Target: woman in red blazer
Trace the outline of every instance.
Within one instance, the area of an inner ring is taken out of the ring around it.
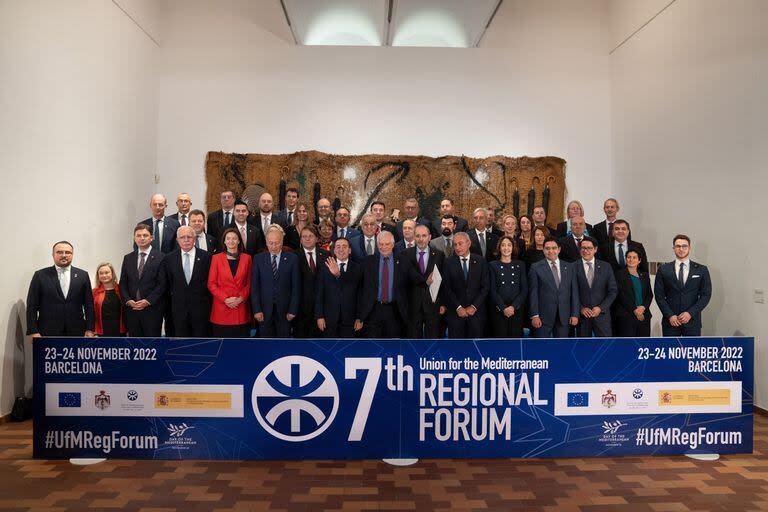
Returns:
[[[228,228],[222,233],[221,240],[223,251],[212,256],[211,265],[208,280],[208,287],[213,297],[212,309],[210,319],[212,326],[213,337],[230,338],[250,337],[250,331],[252,319],[249,302],[251,278],[251,256],[244,253],[244,247],[239,232],[233,228]]]
[[[95,327],[94,332],[100,336],[120,337],[126,334],[122,309],[122,302],[120,298],[120,292],[113,266],[109,263],[101,263],[97,268],[96,273],[99,285],[92,290],[94,301]]]

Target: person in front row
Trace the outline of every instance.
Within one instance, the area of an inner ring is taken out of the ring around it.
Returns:
[[[377,238],[378,253],[367,257],[363,264],[363,278],[362,289],[355,328],[356,332],[365,327],[365,337],[374,338],[400,338],[408,319],[407,287],[408,273],[407,265],[403,264],[393,253],[395,242],[393,233],[381,230]]]
[[[445,307],[441,305],[442,299],[442,284],[438,290],[438,295],[433,301],[430,289],[433,281],[435,268],[442,277],[445,258],[443,253],[430,246],[431,232],[429,226],[421,224],[415,227],[415,247],[404,250],[401,257],[403,263],[409,265],[409,276],[408,303],[409,307],[407,333],[407,338],[439,338],[441,317],[445,312]],[[408,221],[404,221],[403,230],[407,233]]]
[[[291,321],[298,315],[300,295],[300,277],[297,254],[282,251],[284,234],[283,229],[276,223],[268,227],[266,236],[267,252],[260,253],[255,256],[252,270],[251,299],[254,316],[258,326],[260,338],[289,338],[291,333]]]
[[[639,266],[641,261],[639,252],[630,248],[625,255],[626,267],[617,271],[615,275],[617,283],[618,293],[617,299],[614,303],[612,310],[614,337],[650,337],[650,321],[651,315],[650,306],[653,299],[653,294],[648,273],[640,271]]]
[[[36,271],[30,283],[27,299],[27,334],[35,338],[43,336],[94,336],[94,309],[91,283],[87,272],[71,266],[73,254],[73,245],[65,240],[52,245],[52,254],[54,265]]]
[[[525,264],[519,258],[519,246],[514,238],[504,234],[499,241],[496,251],[499,256],[498,260],[490,262],[490,300],[492,331],[495,338],[521,338],[523,334],[523,309],[528,293],[528,288]]]
[[[316,287],[319,280],[320,271],[325,265],[325,260],[331,255],[318,247],[318,229],[313,225],[307,225],[302,229],[300,239],[301,248],[297,253],[301,287],[298,314],[294,322],[294,338],[313,338],[321,336],[316,323],[315,313]],[[320,225],[327,223],[324,219]]]
[[[335,258],[327,258],[324,265],[318,269],[319,275],[316,287],[315,315],[317,326],[325,338],[353,338],[362,276],[362,267],[350,259],[351,250],[350,245],[350,240],[346,238],[338,238],[333,245],[333,251]]]
[[[98,265],[96,272],[97,279],[99,284],[93,290],[95,325],[95,332],[96,336],[117,337],[125,336],[126,331],[121,298],[116,274],[112,265],[105,262]]]
[[[575,262],[577,281],[581,308],[577,332],[579,337],[608,337],[612,335],[611,307],[617,295],[617,287],[613,270],[606,262],[596,259],[595,255],[598,244],[595,238],[587,236],[583,238],[580,247],[581,259]],[[573,219],[575,225],[576,218]]]
[[[559,259],[560,248],[557,239],[550,236],[545,239],[543,247],[545,258],[531,266],[529,273],[529,313],[533,330],[533,336],[539,338],[565,338],[569,337],[571,327],[575,327],[579,320],[579,304],[578,286],[576,280],[575,266]]]
[[[166,289],[166,276],[163,264],[165,255],[161,251],[153,249],[152,244],[153,237],[150,226],[145,224],[138,224],[134,229],[134,242],[137,249],[124,256],[120,275],[121,293],[125,314],[126,326],[130,337],[157,337],[161,336],[164,309],[165,303],[164,296]]]
[[[212,335],[218,338],[245,338],[250,337],[251,316],[248,300],[251,289],[251,271],[252,261],[251,256],[245,253],[239,231],[232,226],[223,231],[220,243],[223,251],[212,257],[207,283],[208,289],[211,293],[213,298],[210,316]]]
[[[676,258],[674,262],[666,263],[660,267],[655,280],[655,294],[657,303],[663,315],[662,326],[663,336],[701,336],[701,313],[710,301],[712,290],[710,275],[707,267],[690,260],[690,252],[691,244],[689,236],[678,234],[673,238],[673,248]]]
[[[481,255],[470,253],[471,243],[468,233],[458,232],[453,237],[453,255],[447,258],[444,265],[444,292],[448,333],[450,338],[479,338],[483,336],[484,326],[487,318],[486,307],[489,290],[488,264]]]
[[[175,335],[179,337],[206,337],[210,335],[210,326],[211,296],[208,286],[209,271],[211,264],[211,254],[195,247],[196,235],[194,229],[190,226],[181,226],[177,231],[176,238],[179,248],[167,255],[164,260],[168,292],[170,296],[169,304],[175,330]]]

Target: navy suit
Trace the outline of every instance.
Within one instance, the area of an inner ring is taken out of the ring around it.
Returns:
[[[51,266],[36,271],[30,283],[27,299],[27,335],[38,334],[45,336],[83,336],[86,330],[93,331],[95,319],[94,314],[94,304],[91,283],[87,271],[74,267],[70,268],[70,282],[67,297],[63,295],[59,281],[58,272],[55,266]]]
[[[498,243],[499,237],[491,232],[485,231],[486,251],[485,259],[489,262],[497,258],[495,252]],[[479,238],[475,229],[471,229],[468,233],[471,243],[470,250],[472,254],[482,255],[481,246],[480,248]]]
[[[223,210],[220,209],[210,213],[207,220],[207,233],[213,237],[216,241],[217,245],[221,243],[220,238],[224,230],[234,225],[234,212],[231,210],[229,217],[229,224],[224,225],[225,216]]]
[[[279,257],[277,281],[274,279],[271,262],[272,254],[265,252],[256,254],[253,258],[251,292],[251,302],[253,313],[264,313],[264,320],[258,326],[261,337],[278,337],[285,338],[290,336],[290,323],[287,319],[287,313],[298,315],[300,295],[300,276],[297,255],[283,250]]]
[[[657,303],[663,315],[662,324],[663,336],[701,336],[701,313],[710,301],[712,290],[710,275],[707,267],[689,260],[690,267],[686,283],[681,286],[675,273],[675,263],[671,262],[663,265],[659,268],[655,282],[654,290]],[[691,316],[691,321],[679,327],[673,327],[669,322],[669,316],[678,315],[687,311]]]
[[[183,267],[183,254],[180,248],[164,257],[167,286],[170,297],[169,304],[175,330],[175,335],[179,337],[205,337],[210,336],[211,295],[207,285],[211,261],[211,254],[201,249],[195,249],[195,255],[190,282],[186,282]]]
[[[407,264],[402,263],[400,259],[391,254],[394,275],[390,277],[393,283],[392,294],[389,298],[389,302],[385,304],[379,301],[379,272],[381,256],[377,254],[367,258],[363,265],[363,280],[358,311],[358,319],[362,320],[366,329],[365,333],[366,337],[400,338],[408,317],[407,285],[408,273]]]
[[[559,258],[564,261],[573,263],[581,259],[580,247],[573,235],[562,236],[558,241],[562,250],[559,252]]]
[[[163,316],[165,305],[164,297],[166,290],[166,274],[163,263],[165,256],[162,252],[152,249],[146,258],[145,266],[140,278],[138,272],[139,251],[133,251],[124,256],[120,276],[121,299],[125,308],[125,321],[129,336],[136,337],[157,337],[161,335]],[[125,305],[128,300],[137,301],[141,299],[147,300],[151,305],[141,311],[136,311]]]
[[[301,289],[299,305],[299,312],[297,317],[294,321],[294,336],[297,338],[312,338],[319,337],[321,334],[317,327],[315,319],[315,308],[316,288],[320,272],[326,265],[326,260],[331,254],[315,246],[314,251],[315,270],[313,272],[309,265],[304,247],[300,247],[296,252],[300,274],[301,284]]]
[[[594,274],[592,286],[589,286],[582,259],[578,260],[574,263],[576,270],[580,302],[580,308],[600,307],[602,313],[596,318],[588,318],[580,315],[577,331],[579,337],[590,337],[594,335],[600,337],[608,337],[612,336],[611,307],[617,296],[618,291],[613,269],[606,262],[593,258],[593,264]]]
[[[338,278],[332,274],[325,265],[318,269],[319,275],[316,283],[315,310],[315,319],[323,318],[326,324],[326,328],[322,335],[327,338],[354,338],[354,323],[357,318],[357,313],[362,280],[362,266],[349,259],[344,271]]]
[[[593,229],[589,231],[590,235],[597,240],[599,245],[606,244],[612,240],[612,234],[609,234],[607,228],[608,223],[606,219],[593,226]]]
[[[396,240],[402,240],[404,237],[402,229],[403,223],[405,221],[398,221],[395,226],[396,236]],[[431,229],[431,222],[425,217],[419,216],[415,221],[417,226],[422,225],[427,227]]]
[[[478,338],[483,336],[484,326],[487,320],[486,303],[490,288],[488,264],[481,256],[470,253],[468,257],[468,275],[465,279],[461,258],[455,254],[445,259],[443,279],[447,326],[450,338]],[[458,317],[457,310],[460,306],[466,308],[473,305],[477,310],[474,315],[464,318]]]
[[[395,255],[395,256],[399,256],[401,253],[407,249],[406,245],[406,241],[403,239],[397,242],[394,246],[393,251]],[[413,247],[415,247],[415,241],[416,240],[412,241]]]
[[[368,256],[365,245],[366,239],[364,235],[361,235],[350,239],[351,255],[352,260],[360,264],[364,263]],[[379,252],[375,237],[372,243],[374,251],[373,255],[378,256]]]
[[[162,240],[153,240],[153,249],[159,249],[162,253],[167,254],[176,249],[176,238],[177,230],[180,226],[179,222],[171,217],[164,217],[163,219]],[[148,225],[153,234],[153,238],[157,238],[154,232],[154,218],[150,218],[140,222],[147,225]],[[134,243],[134,249],[136,249],[136,245]]]
[[[596,257],[610,264],[614,271],[615,272],[625,267],[620,266],[616,256],[615,244],[615,240],[612,240],[600,246]],[[641,261],[638,267],[639,272],[649,273],[649,267],[645,249],[642,243],[629,240],[625,240],[626,248],[625,254],[630,250],[638,251]]]
[[[266,248],[264,236],[261,227],[257,225],[246,223],[246,240],[244,252],[252,256]],[[233,227],[239,231],[241,229],[236,223]]]
[[[357,229],[350,226],[346,226],[348,227],[344,228],[344,238],[345,238],[351,241],[354,238],[362,236],[361,232]],[[332,237],[332,241],[336,240],[340,237],[339,232],[339,227],[335,225],[334,230]]]
[[[401,260],[409,266],[408,302],[409,306],[408,321],[408,338],[440,338],[440,320],[439,309],[442,304],[444,286],[442,282],[438,292],[438,296],[434,302],[432,300],[427,279],[437,268],[441,276],[443,275],[445,258],[443,253],[429,246],[425,249],[426,263],[425,274],[421,273],[418,258],[419,248],[415,245],[413,248],[405,249],[401,256]]]
[[[570,317],[579,317],[579,303],[578,287],[574,265],[560,260],[560,286],[557,288],[551,268],[551,263],[547,258],[533,264],[530,269],[528,282],[529,286],[529,314],[531,318],[538,316],[542,322],[542,327],[534,330],[534,337],[544,338],[551,337],[564,338],[569,336],[570,329],[569,322]]]
[[[568,232],[567,221],[563,221],[558,224],[555,229],[553,235],[558,238],[562,238],[570,235]],[[592,236],[593,231],[594,229],[592,225],[585,223],[585,231],[584,235]]]

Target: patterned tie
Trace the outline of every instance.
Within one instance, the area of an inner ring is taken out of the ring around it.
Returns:
[[[684,277],[684,273],[685,263],[680,263],[678,275],[678,280],[681,287],[685,285]]]
[[[452,250],[452,240],[451,238],[447,238],[445,239],[446,243],[446,255],[448,256],[452,255],[453,251]]]
[[[591,290],[594,278],[594,273],[593,262],[589,261],[591,262],[587,262],[587,266],[588,268],[586,277],[587,277],[588,284]]]
[[[464,257],[466,258],[462,258],[462,267],[465,279],[465,281],[468,277],[468,271],[469,273],[468,264],[468,258]]]
[[[160,229],[160,219],[155,219],[153,229],[153,239],[151,244],[154,249],[160,250],[160,240],[161,236]]]
[[[277,255],[272,255],[272,260],[271,264],[273,276],[274,279],[277,280],[278,272],[277,259]]]
[[[146,261],[146,253],[141,251],[140,256],[140,260],[138,266],[138,274],[139,278],[141,278],[143,274],[144,268]]]
[[[267,229],[269,225],[269,218],[265,216],[263,218],[263,231],[265,234],[267,233]]]
[[[623,243],[619,243],[618,256],[618,262],[620,267],[625,267],[626,265],[623,247]]]
[[[241,236],[243,245],[246,246],[247,244],[247,235],[246,230],[244,226],[241,226],[240,229]]]
[[[309,258],[309,266],[312,273],[315,273],[316,269],[315,261],[313,255],[313,251],[308,252]]]
[[[372,255],[374,251],[373,250],[372,243],[372,239],[368,239],[366,242],[366,252],[368,255]]]
[[[389,257],[384,257],[383,260],[382,279],[381,302],[385,303],[389,303]]]
[[[557,288],[559,288],[561,282],[560,277],[556,263],[554,262],[555,261],[551,262],[551,268],[552,272],[556,285]]]
[[[186,283],[189,284],[191,280],[191,276],[192,272],[191,269],[190,256],[189,252],[188,252],[184,254],[184,262],[183,269],[185,277]]]
[[[422,275],[424,275],[426,271],[426,267],[424,258],[425,256],[425,251],[420,251],[419,254],[419,265]]]
[[[187,224],[186,214],[182,214],[181,217],[181,224],[182,226],[186,226]]]
[[[608,222],[607,226],[608,236],[611,239],[613,239],[613,234],[612,230],[613,226],[613,222]]]

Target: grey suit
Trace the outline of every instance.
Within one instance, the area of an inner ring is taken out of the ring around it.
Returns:
[[[590,288],[584,266],[584,260],[580,259],[574,262],[578,287],[581,308],[587,308],[600,307],[602,313],[596,318],[590,318],[580,315],[577,330],[579,337],[590,337],[594,335],[600,337],[610,337],[612,334],[610,308],[616,298],[618,291],[613,270],[608,263],[595,258],[592,260],[594,272],[593,282]]]
[[[434,249],[442,252],[446,258],[450,257],[453,253],[453,237],[450,238],[452,242],[450,248],[446,247],[445,238],[441,235],[440,237],[434,238],[430,241],[430,246]]]

